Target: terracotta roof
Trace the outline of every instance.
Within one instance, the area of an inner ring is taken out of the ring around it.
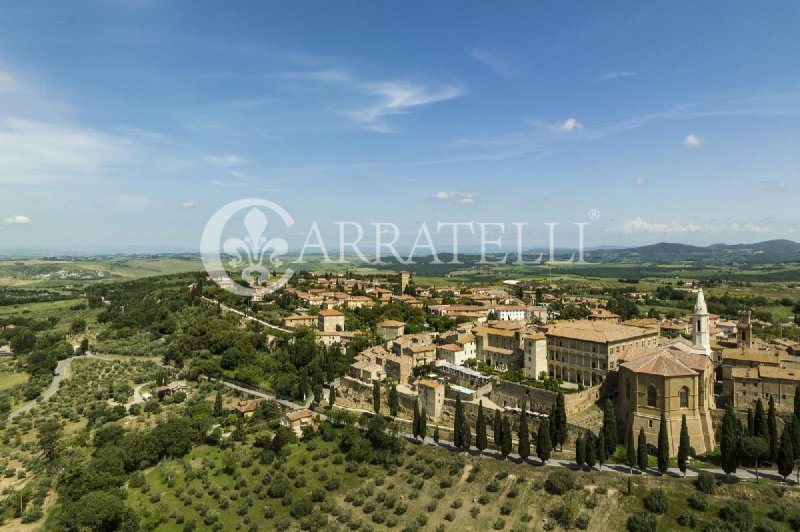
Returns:
[[[722,354],[723,364],[725,360],[752,362],[768,364],[779,364],[779,360],[777,353],[757,352],[747,350],[743,350],[740,348],[728,348],[722,350]]]
[[[431,344],[427,344],[429,345],[412,345],[407,348],[413,353],[417,353],[430,351],[435,350],[435,346]]]
[[[759,379],[759,369],[757,368],[738,367],[731,370],[731,374],[732,378],[744,379],[757,380]]]
[[[447,344],[439,346],[440,349],[451,351],[460,351],[464,349],[463,346],[459,345],[460,344],[450,343],[452,344]]]
[[[704,355],[689,352],[684,344],[673,344],[669,346],[641,348],[633,348],[625,350],[623,367],[635,372],[666,376],[693,375],[704,371],[712,364],[710,359]]]
[[[386,320],[379,323],[377,327],[392,328],[397,328],[401,327],[405,325],[405,323],[400,321],[394,320]]]
[[[643,373],[668,377],[697,375],[697,372],[689,367],[671,353],[664,351],[658,351],[625,363],[621,366],[637,373]]]
[[[600,320],[576,320],[565,322],[560,322],[548,329],[547,336],[551,336],[602,343],[622,341],[652,335],[656,331]]]
[[[341,312],[333,309],[327,309],[319,311],[319,315],[324,316],[343,316],[345,315]]]
[[[295,421],[303,419],[310,417],[313,417],[313,412],[307,409],[302,409],[300,410],[292,411],[285,414],[286,418],[291,421]]]
[[[780,380],[800,381],[800,370],[770,366],[759,366],[759,376],[762,378],[766,378]]]

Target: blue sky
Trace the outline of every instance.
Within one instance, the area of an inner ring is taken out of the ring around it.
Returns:
[[[109,246],[196,248],[206,219],[225,202],[254,196],[278,202],[296,218],[296,239],[317,219],[326,236],[333,221],[394,222],[411,239],[422,221],[528,222],[532,247],[547,244],[545,222],[589,222],[587,244],[751,242],[773,238],[800,239],[800,67],[800,4],[794,1],[771,2],[768,9],[755,2],[425,2],[196,2],[121,0],[111,2],[8,2],[0,15],[0,247]],[[586,217],[592,208],[601,214],[596,221]]]

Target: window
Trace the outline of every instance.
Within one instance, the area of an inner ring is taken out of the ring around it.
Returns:
[[[680,405],[681,408],[689,408],[689,388],[685,386],[681,388],[679,393]]]
[[[647,393],[647,406],[652,407],[657,407],[657,392],[655,386],[651,384],[648,386]]]

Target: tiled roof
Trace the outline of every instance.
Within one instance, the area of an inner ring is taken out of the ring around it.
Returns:
[[[711,365],[711,361],[707,356],[689,352],[683,344],[675,344],[663,347],[633,348],[625,351],[622,367],[638,373],[644,373],[669,377],[673,376],[694,375],[704,371]]]
[[[624,325],[607,321],[597,320],[573,320],[575,321],[560,322],[548,329],[547,336],[559,337],[587,341],[603,343],[620,341],[633,339],[648,335],[652,335],[654,331],[648,330],[643,328]]]
[[[333,309],[330,309],[320,310],[319,315],[324,316],[343,316],[345,315],[341,312]]]
[[[405,323],[400,321],[394,320],[386,320],[380,323],[379,322],[378,327],[391,328],[397,328],[401,327],[405,325]]]

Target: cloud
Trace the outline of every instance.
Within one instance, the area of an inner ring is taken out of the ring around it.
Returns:
[[[490,48],[482,47],[476,47],[469,51],[469,55],[474,59],[499,75],[508,78],[518,77],[521,73],[520,60],[513,52],[495,47]]]
[[[475,192],[453,191],[440,191],[435,196],[436,200],[450,201],[461,204],[474,204],[479,198],[479,193]]]
[[[595,82],[603,81],[607,81],[623,77],[628,77],[637,76],[638,74],[637,72],[629,71],[619,71],[615,72],[611,72],[603,73]]]
[[[0,70],[0,88],[4,87],[9,87],[15,85],[16,81],[14,76],[7,72]]]
[[[31,219],[27,216],[23,215],[12,215],[4,220],[5,223],[11,225],[26,225],[31,223]]]
[[[233,167],[240,166],[246,163],[248,161],[241,157],[234,155],[226,154],[228,155],[214,156],[207,156],[203,157],[203,160],[208,163],[224,167]]]
[[[132,143],[118,137],[90,129],[39,121],[16,118],[7,118],[0,121],[0,165],[3,169],[0,179],[1,184],[26,184],[51,182],[69,178],[97,176],[103,171],[129,158],[132,150]]]
[[[190,201],[189,202],[185,202],[181,204],[181,208],[188,209],[194,208],[195,207],[195,203]]]
[[[737,223],[716,225],[712,224],[682,223],[678,222],[662,223],[654,223],[646,221],[641,218],[635,218],[610,229],[612,233],[633,234],[665,234],[688,233],[759,233],[771,231],[769,227],[756,225],[752,223],[740,224]]]
[[[647,181],[643,178],[638,178],[634,180],[634,185],[640,187],[645,185]]]
[[[530,122],[534,125],[540,128],[556,132],[570,132],[582,130],[584,125],[575,118],[569,118],[563,121],[546,122],[541,120],[537,120]]]
[[[691,148],[695,148],[700,146],[705,140],[693,134],[689,134],[683,141],[684,146]]]
[[[777,179],[769,179],[756,182],[755,185],[759,187],[760,191],[765,193],[784,194],[792,191],[796,186],[796,185],[784,182],[783,180]]]
[[[284,74],[284,77],[291,79],[303,79],[336,85],[345,92],[367,96],[369,101],[337,111],[339,115],[344,116],[361,128],[367,130],[386,133],[395,131],[387,121],[389,117],[406,114],[428,105],[453,99],[462,96],[465,92],[463,88],[456,84],[425,85],[420,83],[398,80],[378,81],[364,80],[356,77],[344,70],[327,69],[308,72]]]

